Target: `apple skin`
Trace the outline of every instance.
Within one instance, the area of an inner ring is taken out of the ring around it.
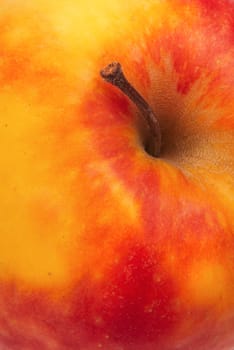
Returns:
[[[165,1],[135,0],[111,2],[104,0],[96,0],[92,6],[85,1],[2,1],[0,12],[0,102],[1,114],[0,137],[1,142],[0,245],[0,350],[230,350],[234,345],[234,232],[233,228],[234,158],[233,138],[234,132],[234,4],[224,0],[181,0]],[[120,61],[127,77],[153,107],[161,124],[163,144],[160,159],[147,155],[143,148],[138,111],[122,93],[101,80],[99,70],[112,61]]]

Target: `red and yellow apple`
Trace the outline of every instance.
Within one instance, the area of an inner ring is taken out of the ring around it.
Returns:
[[[0,164],[0,350],[228,350],[234,347],[234,88],[234,4],[227,0],[121,0],[115,1],[55,0],[2,0],[0,10]],[[146,153],[143,143],[144,126],[140,121],[141,116],[135,105],[119,90],[102,80],[99,71],[113,60],[120,62],[128,79],[147,101],[156,114],[161,128],[162,146],[158,158]]]

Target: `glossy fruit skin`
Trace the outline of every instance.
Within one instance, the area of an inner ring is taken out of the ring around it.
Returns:
[[[0,239],[0,350],[230,350],[234,345],[234,274],[233,185],[234,75],[234,4],[225,0],[167,0],[163,1],[135,0],[113,2],[97,0],[92,7],[84,1],[35,1],[31,3],[19,0],[11,3],[3,0],[0,11],[0,102],[1,114],[0,137],[1,142]],[[162,128],[163,148],[159,159],[152,158],[144,151],[137,110],[124,95],[101,80],[98,71],[111,61],[120,61],[128,78],[154,108]]]

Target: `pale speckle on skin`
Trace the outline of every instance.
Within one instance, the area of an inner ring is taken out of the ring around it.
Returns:
[[[153,278],[155,283],[160,283],[161,281],[161,277],[159,275],[155,274]]]
[[[96,325],[100,325],[104,322],[103,321],[102,317],[98,316],[95,318],[95,323]]]

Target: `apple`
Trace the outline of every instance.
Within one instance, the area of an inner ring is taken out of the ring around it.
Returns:
[[[0,144],[1,173],[0,211],[0,350],[231,350],[234,345],[234,125],[234,3],[227,0],[144,0],[94,1],[2,0],[0,11]]]

